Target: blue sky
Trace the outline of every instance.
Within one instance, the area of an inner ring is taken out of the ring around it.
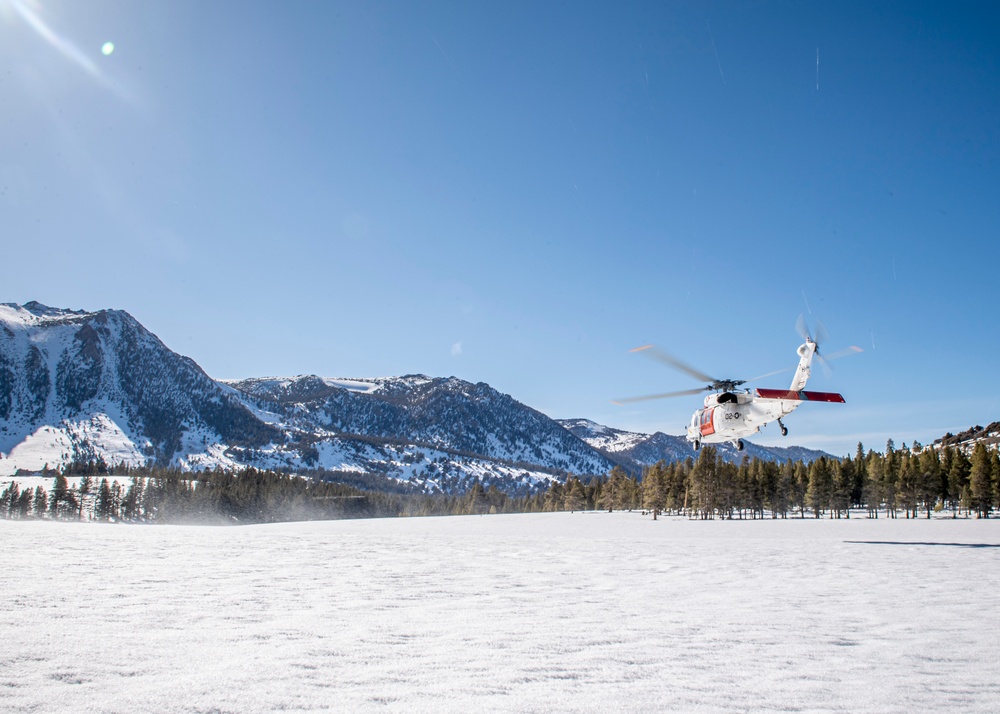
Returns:
[[[698,386],[628,349],[653,342],[715,377],[745,378],[795,364],[797,316],[826,324],[829,352],[856,343],[865,353],[839,362],[829,379],[817,369],[811,388],[843,392],[846,406],[807,405],[790,417],[787,441],[768,427],[758,442],[803,444],[839,453],[935,436],[1000,419],[1000,339],[994,325],[1000,230],[1000,11],[991,3],[188,2],[151,3],[0,0],[0,237],[4,267],[0,301],[128,310],[173,349],[194,358],[212,377],[311,374],[350,377],[421,373],[483,381],[556,418],[583,417],[626,429],[680,433],[698,397],[616,407],[610,399]],[[758,385],[786,387],[785,374]]]

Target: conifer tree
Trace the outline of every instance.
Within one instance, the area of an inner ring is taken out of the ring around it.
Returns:
[[[984,444],[980,440],[974,447],[971,460],[971,468],[969,478],[970,503],[979,518],[988,518],[992,507],[993,498],[992,479],[992,470],[989,455]]]
[[[646,469],[641,485],[642,495],[642,507],[653,512],[655,517],[659,512],[665,508],[667,497],[667,477],[665,463],[661,461]]]
[[[567,482],[565,491],[564,504],[564,509],[572,512],[583,509],[586,504],[586,495],[582,484],[578,478],[570,477]]]
[[[139,519],[140,515],[140,508],[143,496],[143,481],[137,476],[133,476],[131,483],[125,495],[122,506],[122,518],[127,521],[135,521]]]
[[[715,517],[716,512],[722,508],[721,503],[722,498],[721,489],[721,462],[714,447],[706,446],[700,450],[699,457],[692,470],[690,475],[692,507],[697,511],[701,519],[710,519]]]
[[[619,466],[615,466],[611,471],[607,482],[602,491],[602,499],[601,506],[611,512],[616,509],[622,509],[629,499],[631,495],[627,492],[628,486],[628,477],[624,470]]]
[[[809,505],[813,510],[816,518],[820,518],[823,512],[829,505],[833,489],[833,480],[829,463],[826,458],[821,456],[810,464],[808,471],[808,486],[806,496]]]
[[[17,511],[20,494],[20,489],[19,484],[15,481],[11,481],[5,490],[0,501],[3,505],[3,509],[2,516],[6,518],[13,518]]]
[[[949,498],[952,504],[953,517],[957,517],[959,505],[964,502],[968,489],[969,475],[971,468],[969,461],[961,450],[957,449],[952,453],[951,466],[949,473]]]
[[[43,518],[47,511],[47,493],[41,485],[37,485],[35,489],[33,507],[33,513],[36,518]]]
[[[890,437],[887,442],[885,455],[883,461],[881,493],[884,500],[888,517],[895,518],[898,498],[898,483],[900,459],[896,453],[893,441]]]
[[[34,489],[29,487],[21,492],[17,502],[17,517],[24,520],[30,516],[34,495]]]
[[[83,521],[83,514],[84,508],[92,487],[92,479],[90,473],[85,473],[81,476],[78,488],[79,497],[78,510],[78,519]]]
[[[799,508],[800,518],[805,518],[806,499],[806,495],[808,491],[809,478],[809,474],[808,470],[803,462],[800,460],[795,463],[794,472],[794,506]]]
[[[897,489],[897,501],[904,509],[906,519],[910,518],[911,514],[915,515],[919,492],[919,485],[920,481],[915,459],[913,459],[908,451],[901,451],[899,457],[899,479]]]
[[[942,492],[942,482],[941,463],[937,449],[929,447],[922,450],[919,457],[920,489],[920,496],[924,503],[926,510],[926,517],[930,519],[932,510],[939,500],[942,504],[946,498],[946,492]]]
[[[860,505],[865,502],[865,489],[868,480],[867,465],[863,444],[859,441],[854,459],[854,479],[852,488],[851,501],[852,505]]]
[[[851,496],[854,484],[854,462],[850,459],[845,459],[831,464],[833,473],[833,488],[831,504],[838,519],[843,514],[850,518]]]
[[[52,518],[60,518],[59,510],[62,504],[65,500],[68,492],[68,482],[63,472],[57,472],[54,479],[49,501],[50,514]]]
[[[98,490],[95,506],[95,515],[98,520],[108,521],[111,516],[112,496],[107,477],[101,479]]]
[[[775,512],[780,515],[783,519],[788,517],[788,512],[793,506],[793,499],[795,490],[794,486],[795,482],[795,468],[792,460],[787,460],[779,467],[778,474],[778,484],[776,494],[776,501],[771,505]]]
[[[864,499],[867,505],[869,517],[877,519],[880,507],[884,500],[883,490],[884,478],[884,459],[870,450],[866,458],[866,470],[867,475]]]
[[[545,510],[550,512],[562,510],[565,498],[565,489],[563,485],[557,481],[553,481],[549,489],[546,493],[544,502],[545,506]]]
[[[990,451],[991,476],[993,487],[993,504],[995,508],[1000,509],[1000,448],[991,450]]]

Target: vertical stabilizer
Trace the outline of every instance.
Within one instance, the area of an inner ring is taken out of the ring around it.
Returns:
[[[796,391],[803,390],[811,374],[811,363],[816,350],[817,344],[812,339],[808,339],[805,343],[798,348],[797,352],[800,357],[800,361],[798,365],[789,390]]]

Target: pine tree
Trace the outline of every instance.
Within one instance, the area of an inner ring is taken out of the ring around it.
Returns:
[[[990,450],[991,475],[993,487],[993,503],[994,507],[1000,509],[1000,449]]]
[[[883,490],[884,478],[884,459],[873,451],[869,451],[867,456],[865,469],[867,474],[864,499],[867,505],[869,518],[878,518],[879,509],[884,500]]]
[[[35,489],[33,507],[33,513],[36,518],[43,518],[47,511],[47,504],[48,500],[46,490],[39,484]]]
[[[800,518],[804,519],[805,513],[809,480],[809,471],[803,462],[800,460],[795,463],[793,489],[794,487],[794,506],[797,506],[800,512]]]
[[[83,512],[85,504],[92,487],[92,479],[90,473],[84,473],[81,477],[78,489],[79,494],[78,515],[78,520],[83,520]]]
[[[833,480],[829,463],[825,457],[820,457],[811,463],[808,470],[808,485],[806,496],[809,505],[813,510],[816,518],[820,518],[822,513],[829,505],[833,489]]]
[[[628,477],[624,470],[620,466],[615,466],[610,473],[608,480],[602,491],[602,499],[601,506],[608,509],[609,513],[616,509],[620,509],[624,508],[629,499],[630,495],[627,491],[628,487],[627,483]]]
[[[570,477],[567,481],[564,500],[564,509],[572,512],[583,509],[586,503],[586,495],[582,484],[578,478]]]
[[[920,481],[916,466],[916,460],[912,458],[908,451],[901,451],[900,455],[899,470],[899,479],[897,489],[897,495],[898,503],[903,506],[907,520],[911,517],[911,513],[915,516],[919,493],[919,485]]]
[[[832,464],[833,474],[833,491],[831,504],[838,519],[843,513],[850,518],[851,496],[854,484],[854,462],[849,458]]]
[[[972,453],[971,468],[969,479],[970,503],[979,518],[988,518],[992,507],[993,498],[992,477],[992,470],[989,455],[983,442],[977,442]]]
[[[557,481],[553,481],[546,493],[544,501],[545,506],[545,510],[550,512],[562,510],[565,497],[565,490],[563,484]]]
[[[936,505],[938,501],[944,502],[947,494],[942,492],[942,472],[940,459],[937,450],[931,447],[922,449],[919,459],[920,485],[920,496],[925,505],[927,518],[931,518],[931,511]]]
[[[107,478],[102,478],[99,485],[95,507],[95,515],[98,520],[107,521],[111,518],[112,497],[111,492]]]
[[[18,509],[18,505],[20,494],[20,485],[15,481],[11,481],[7,488],[3,493],[2,502],[5,506],[2,515],[7,518],[14,518]]]
[[[124,497],[122,509],[122,518],[127,521],[135,521],[139,519],[141,515],[140,509],[143,498],[144,483],[138,476],[133,476],[131,483]]]
[[[55,477],[49,501],[50,514],[53,519],[57,519],[61,517],[60,510],[67,498],[68,490],[68,484],[65,476],[62,472],[58,472]]]
[[[714,447],[706,446],[700,450],[699,457],[692,470],[690,476],[692,506],[703,520],[714,518],[717,511],[721,511],[721,462]]]
[[[881,492],[885,502],[887,517],[895,518],[898,498],[898,485],[900,460],[895,450],[893,440],[888,438],[883,464]]]
[[[868,479],[867,468],[867,463],[863,445],[859,441],[854,459],[854,479],[852,488],[851,501],[852,505],[859,505],[865,502],[865,491]]]
[[[778,478],[778,484],[776,492],[776,502],[771,506],[775,511],[780,514],[782,518],[787,518],[789,510],[794,507],[795,480],[795,466],[791,460],[787,460],[779,467]]]
[[[646,469],[642,482],[642,507],[654,512],[654,519],[666,506],[668,481],[665,463],[661,461]]]
[[[21,492],[17,502],[17,517],[21,519],[25,519],[29,517],[34,497],[34,489],[29,487]]]
[[[957,518],[959,505],[964,501],[968,491],[969,474],[971,469],[969,461],[961,450],[955,449],[952,455],[951,464],[949,471],[949,498],[952,504],[953,518]]]

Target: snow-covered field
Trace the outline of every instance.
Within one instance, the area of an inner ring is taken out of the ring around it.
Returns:
[[[580,513],[324,522],[219,529],[0,521],[0,711],[129,712],[377,711],[412,712],[688,711],[997,712],[1000,700],[1000,521],[902,520],[695,522],[630,514]]]

